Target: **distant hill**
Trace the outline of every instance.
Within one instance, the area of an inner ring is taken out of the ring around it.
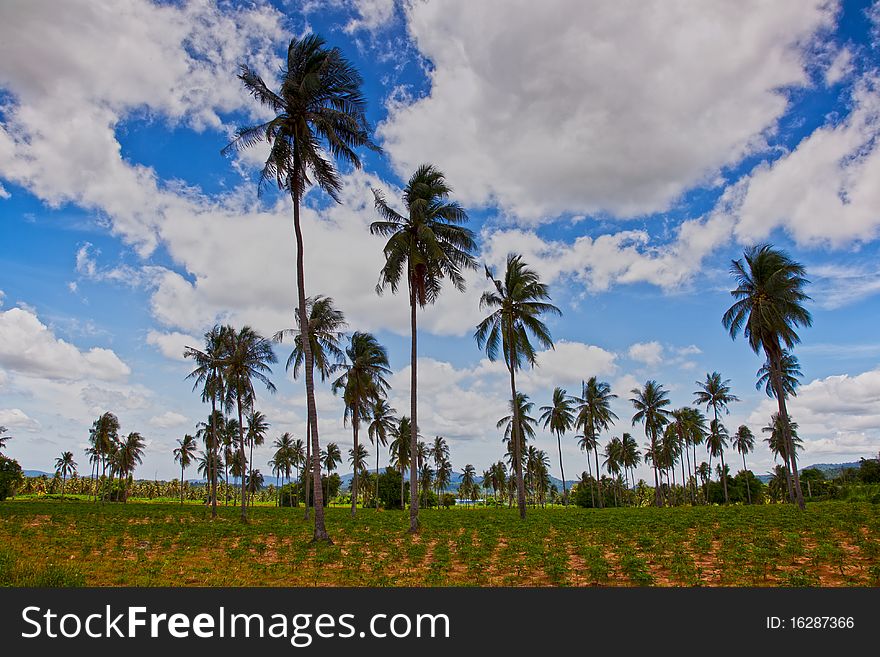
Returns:
[[[453,471],[450,484],[448,488],[450,492],[456,491],[461,483],[463,473]],[[351,479],[353,478],[353,473],[348,473],[341,476],[343,488],[350,486]],[[551,476],[551,483],[556,486],[559,491],[562,492],[562,480]],[[566,480],[566,485],[569,490],[576,481]],[[476,482],[482,484],[482,479],[479,475]],[[375,473],[375,468],[369,470],[371,473]],[[266,483],[268,486],[269,480],[267,477]],[[406,478],[408,481],[408,473]]]
[[[860,465],[859,461],[849,462],[833,464],[826,463],[822,463],[805,466],[799,468],[800,473],[807,469],[818,469],[828,478],[833,478],[839,476],[843,470],[853,468],[858,469]],[[772,474],[757,475],[757,478],[765,484],[771,480]]]

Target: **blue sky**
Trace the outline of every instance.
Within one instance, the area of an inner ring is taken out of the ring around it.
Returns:
[[[0,15],[0,421],[14,437],[6,450],[26,467],[47,470],[61,450],[73,450],[82,466],[89,425],[105,409],[118,414],[124,432],[139,430],[149,442],[140,476],[174,477],[173,443],[208,414],[187,382],[181,351],[218,320],[252,325],[267,335],[291,325],[295,288],[290,200],[271,192],[257,199],[254,179],[263,151],[220,156],[234,128],[262,117],[234,75],[245,61],[272,81],[290,38],[316,31],[341,50],[362,72],[369,116],[383,153],[365,153],[362,171],[343,170],[345,186],[339,206],[315,191],[306,199],[307,291],[332,295],[354,329],[374,331],[390,351],[394,406],[409,407],[407,299],[374,294],[383,243],[368,235],[374,187],[394,198],[418,163],[432,162],[444,171],[479,238],[479,261],[498,268],[509,251],[521,252],[547,281],[563,316],[548,322],[558,346],[521,378],[522,389],[541,407],[558,384],[573,392],[592,374],[611,383],[620,420],[603,440],[628,430],[644,443],[641,427],[631,427],[630,389],[654,378],[669,389],[674,406],[691,404],[696,380],[718,369],[741,398],[724,420],[731,431],[744,422],[760,435],[774,404],[753,387],[760,358],[725,333],[719,319],[730,302],[729,264],[748,246],[765,240],[784,248],[808,268],[814,325],[802,332],[803,389],[791,409],[805,442],[804,463],[853,460],[880,450],[880,375],[878,235],[880,224],[880,3],[861,2],[702,3],[685,8],[663,3],[501,3],[368,1],[313,3],[128,3],[124,6],[81,1],[3,3]],[[472,341],[484,279],[475,272],[464,295],[451,290],[420,315],[421,433],[448,437],[454,466],[483,468],[503,455],[495,422],[504,411],[508,390],[502,366],[488,363]],[[288,347],[281,344],[273,377],[279,393],[258,399],[275,435],[304,432],[302,387],[283,373]],[[323,439],[351,446],[340,403],[324,386],[318,398]],[[563,447],[569,479],[585,468],[571,433]],[[755,471],[766,472],[774,461],[762,444],[750,458]],[[537,446],[555,454],[555,440],[539,432]],[[255,457],[263,470],[271,453],[265,447]]]

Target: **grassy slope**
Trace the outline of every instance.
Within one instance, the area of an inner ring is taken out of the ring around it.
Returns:
[[[786,504],[757,507],[707,507],[663,509],[535,510],[521,523],[512,509],[422,511],[423,531],[416,539],[405,534],[405,517],[401,512],[361,510],[353,521],[345,509],[328,509],[328,524],[335,546],[308,547],[311,530],[300,509],[255,508],[250,525],[239,525],[235,508],[221,508],[221,517],[212,523],[208,511],[199,505],[137,504],[96,506],[87,502],[27,501],[0,502],[0,585],[73,586],[287,586],[576,585],[877,586],[880,582],[880,505],[857,503],[815,503],[802,514]]]

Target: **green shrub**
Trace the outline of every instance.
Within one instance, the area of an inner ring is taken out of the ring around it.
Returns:
[[[0,501],[5,500],[7,497],[14,496],[23,481],[23,476],[20,466],[16,460],[0,455]]]

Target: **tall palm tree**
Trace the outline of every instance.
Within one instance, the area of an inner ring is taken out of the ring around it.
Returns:
[[[260,335],[249,326],[245,326],[237,332],[230,328],[228,351],[222,360],[223,376],[226,383],[225,390],[225,404],[227,409],[237,409],[239,437],[238,446],[242,467],[247,468],[247,458],[245,452],[245,432],[243,420],[244,410],[252,408],[255,399],[254,380],[261,382],[272,393],[277,389],[267,376],[271,371],[269,364],[277,361],[270,341]],[[241,521],[247,523],[246,489],[245,472],[241,474]]]
[[[221,443],[223,448],[222,459],[224,465],[225,493],[225,505],[228,505],[229,487],[229,476],[231,467],[237,464],[244,467],[241,463],[241,455],[236,447],[236,445],[240,432],[239,423],[235,418],[231,417],[224,420],[220,437]],[[233,478],[241,476],[240,472],[237,476],[233,471]],[[218,459],[218,465],[222,462]]]
[[[118,447],[115,453],[115,463],[116,469],[123,481],[123,500],[127,503],[128,491],[128,479],[133,473],[137,465],[142,463],[143,450],[145,446],[144,438],[137,432],[132,432],[127,435],[125,439],[119,442]]]
[[[368,415],[370,406],[387,395],[389,385],[385,377],[391,374],[386,350],[371,333],[355,332],[351,337],[349,345],[346,349],[346,363],[333,366],[335,371],[341,371],[340,376],[331,384],[334,394],[341,391],[345,406],[344,421],[350,420],[353,432],[353,452],[359,454],[359,429],[362,418]],[[353,517],[356,512],[359,473],[355,468],[351,488],[351,513]]]
[[[539,408],[543,413],[540,418],[545,428],[556,434],[557,440],[560,469],[562,476],[564,505],[568,506],[568,496],[565,478],[561,448],[561,436],[574,425],[575,417],[574,400],[568,396],[565,389],[556,386],[553,393],[551,405]]]
[[[391,459],[391,465],[401,473],[401,508],[405,509],[404,486],[405,479],[404,475],[406,468],[410,468],[412,451],[411,426],[409,417],[403,416],[392,430],[392,441],[389,447]]]
[[[451,483],[453,472],[452,464],[449,460],[443,459],[437,468],[435,474],[435,482],[439,493],[442,493],[446,491]]]
[[[613,437],[606,445],[605,450],[605,457],[604,464],[606,469],[612,476],[616,482],[620,480],[619,474],[623,468],[623,445],[621,439],[617,437]],[[615,503],[618,504],[618,492],[615,486]]]
[[[635,477],[634,470],[641,462],[641,452],[639,451],[637,441],[628,433],[624,432],[621,439],[622,447],[622,463],[626,472],[627,468],[631,473],[632,477],[632,484],[635,485]]]
[[[742,455],[743,461],[743,471],[747,473],[746,458],[746,454],[750,453],[754,448],[755,437],[747,425],[740,425],[735,434],[733,440],[733,447]],[[750,487],[747,483],[747,499],[749,504],[751,504]]]
[[[101,467],[101,480],[105,478],[108,465],[114,448],[118,441],[118,435],[120,428],[120,424],[118,419],[113,413],[105,412],[94,422],[90,432],[90,436],[89,440],[92,446],[99,458]],[[97,502],[97,475],[95,483],[96,489],[95,498]],[[102,502],[105,497],[102,493]]]
[[[595,457],[599,507],[604,508],[604,502],[598,458],[598,434],[609,429],[618,416],[610,410],[611,400],[618,396],[612,393],[609,383],[598,381],[597,377],[593,375],[586,383],[582,382],[582,397],[574,399],[578,413],[575,425],[583,430],[583,437],[580,442],[583,449],[588,452],[593,451]]]
[[[327,479],[328,477],[326,497],[329,504],[329,478],[331,474],[342,461],[342,455],[338,446],[334,441],[327,444],[326,449],[320,452],[320,459],[324,468],[327,470]]]
[[[741,331],[755,354],[762,350],[769,365],[770,383],[778,404],[778,412],[782,420],[783,438],[787,444],[786,454],[790,461],[792,483],[790,498],[803,510],[805,505],[798,474],[795,451],[789,430],[788,413],[786,403],[787,393],[783,378],[783,362],[785,349],[790,350],[801,341],[796,329],[800,327],[810,327],[813,318],[803,305],[811,298],[803,292],[807,284],[804,267],[790,258],[785,252],[764,244],[745,250],[743,259],[733,261],[730,271],[738,286],[730,292],[736,302],[722,315],[722,323],[734,339]]]
[[[646,435],[649,441],[649,452],[656,457],[659,451],[659,443],[658,439],[663,429],[668,422],[670,411],[665,408],[669,405],[668,392],[654,380],[648,380],[642,389],[635,388],[630,391],[634,396],[629,400],[637,411],[632,418],[633,425],[640,422],[644,424]],[[656,458],[652,462],[655,481],[655,503],[658,507],[663,505]]]
[[[368,437],[375,446],[376,454],[375,489],[374,494],[377,512],[378,508],[379,457],[380,447],[388,446],[388,438],[391,434],[397,421],[395,417],[396,409],[392,408],[385,399],[376,399],[370,409],[368,431]]]
[[[541,282],[538,274],[524,263],[520,255],[509,254],[503,280],[495,279],[489,268],[485,268],[486,277],[492,282],[494,289],[483,293],[480,302],[481,308],[491,309],[492,313],[477,325],[475,338],[479,347],[485,349],[491,362],[498,358],[500,347],[510,376],[511,400],[517,400],[516,373],[525,363],[534,368],[538,356],[529,338],[530,333],[540,346],[546,349],[554,349],[552,338],[548,328],[540,318],[545,314],[561,315],[561,310],[549,303],[550,297],[547,285]],[[521,519],[525,519],[526,509],[522,468],[521,447],[522,437],[515,435],[521,425],[518,416],[518,404],[514,403],[512,416],[514,459],[518,504]]]
[[[252,469],[246,477],[245,486],[246,484],[246,489],[251,500],[250,504],[253,505],[253,497],[263,488],[264,482],[264,478],[259,469]]]
[[[184,496],[185,469],[191,464],[196,452],[197,445],[196,438],[188,433],[183,438],[178,441],[178,447],[173,450],[175,462],[179,462],[181,466],[180,490],[181,502],[183,506]]]
[[[76,472],[77,464],[74,459],[73,453],[69,451],[64,451],[60,457],[56,459],[55,464],[56,474],[60,474],[62,478],[62,500],[64,499],[67,476]]]
[[[220,426],[217,421],[223,418],[217,408],[218,401],[224,400],[225,392],[221,360],[226,356],[229,347],[230,327],[216,325],[204,334],[204,346],[202,350],[191,347],[186,347],[183,354],[185,358],[192,358],[197,366],[186,378],[194,380],[193,391],[200,386],[202,402],[211,402],[210,430],[205,436],[206,447],[215,457],[207,460],[209,464],[217,464],[220,445]],[[211,483],[211,497],[212,519],[217,516],[217,472],[211,472],[206,475]]]
[[[710,430],[706,440],[710,457],[709,464],[711,468],[711,458],[720,458],[721,464],[720,472],[722,481],[726,483],[726,475],[727,469],[724,460],[724,448],[728,446],[728,441],[730,437],[727,430],[721,422],[714,419],[710,421]],[[725,485],[724,489],[725,497],[725,503],[729,502]]]
[[[295,445],[292,435],[288,432],[284,432],[274,441],[272,446],[275,450],[272,459],[275,469],[281,477],[281,489],[285,484],[285,480],[289,482],[291,474],[291,470],[301,462],[303,455],[303,444],[301,439],[298,440],[298,446]]]
[[[707,411],[711,408],[714,415],[714,425],[710,424],[710,431],[713,426],[720,427],[719,414],[719,408],[729,414],[728,404],[739,400],[731,391],[729,379],[723,379],[717,371],[706,375],[705,381],[696,381],[699,388],[694,394],[694,404],[706,404]],[[725,503],[729,503],[726,474],[722,467],[722,478]],[[717,446],[722,446],[721,459],[723,464],[723,447],[726,443],[716,438],[713,444]]]
[[[332,298],[321,295],[306,298],[306,314],[309,319],[307,329],[312,360],[312,367],[317,369],[323,383],[330,375],[335,364],[343,362],[345,355],[340,346],[347,324],[342,311],[336,309]],[[305,352],[303,348],[301,322],[298,310],[295,314],[296,328],[284,329],[275,333],[272,339],[280,344],[287,337],[292,337],[294,344],[293,349],[286,362],[285,370],[293,369],[293,376],[297,380],[305,362]],[[310,493],[312,454],[311,423],[307,421],[305,463],[307,464],[304,480],[304,490],[305,500],[304,517],[308,521],[310,505]],[[321,488],[319,466],[316,481],[317,488]]]
[[[247,428],[246,437],[249,448],[248,464],[249,472],[253,470],[253,452],[254,446],[260,446],[264,444],[266,434],[270,426],[264,414],[252,407],[247,416]]]
[[[471,499],[476,486],[476,468],[471,464],[466,464],[462,472],[462,477],[459,488],[460,494],[465,499]]]
[[[348,462],[351,465],[354,475],[352,482],[352,495],[354,498],[354,482],[359,475],[362,476],[366,474],[367,460],[370,455],[363,444],[358,444],[356,448],[352,448],[348,450],[349,459]]]
[[[784,351],[778,365],[778,380],[787,397],[796,397],[802,374],[798,359],[788,351]],[[760,390],[762,386],[769,397],[774,397],[773,379],[773,364],[766,360],[757,373],[756,389]]]
[[[476,246],[473,233],[462,225],[469,219],[463,208],[449,198],[452,191],[441,172],[430,164],[423,164],[414,173],[403,190],[403,202],[407,213],[403,215],[392,209],[381,192],[374,189],[375,207],[382,219],[370,225],[371,234],[388,237],[383,251],[385,260],[376,289],[380,295],[387,286],[395,294],[405,279],[409,298],[411,333],[411,371],[410,420],[413,428],[411,452],[415,453],[418,430],[417,399],[417,310],[435,302],[440,293],[443,281],[447,278],[460,293],[466,289],[462,270],[477,267],[472,253]],[[416,464],[414,459],[410,465],[410,532],[418,531],[418,512]]]
[[[223,150],[247,148],[265,140],[270,146],[270,152],[260,175],[260,188],[271,183],[290,194],[293,206],[293,221],[297,247],[296,259],[299,326],[304,333],[308,323],[304,266],[305,248],[300,220],[300,203],[309,185],[316,184],[338,203],[342,182],[329,156],[358,168],[362,165],[355,148],[364,147],[379,150],[370,140],[366,114],[366,100],[361,91],[362,78],[352,64],[344,58],[338,48],[327,48],[323,39],[315,34],[292,39],[288,47],[286,66],[281,72],[281,86],[276,93],[251,69],[243,64],[239,77],[256,100],[276,116],[262,124],[238,129],[234,141]],[[313,541],[331,542],[325,526],[320,482],[319,439],[313,377],[313,355],[309,339],[303,341],[308,423],[310,434],[316,508]]]
[[[513,472],[515,468],[516,450],[514,444],[513,435],[519,435],[519,460],[524,463],[527,442],[535,438],[535,429],[538,423],[531,415],[534,405],[525,393],[518,392],[515,405],[512,400],[509,404],[511,412],[497,421],[496,428],[504,428],[503,440],[506,446],[508,460]],[[514,427],[514,418],[518,418],[518,424],[515,431]]]
[[[444,437],[436,435],[428,451],[430,457],[433,461],[435,473],[440,470],[444,463],[448,461],[450,453],[448,445]],[[436,490],[436,492],[439,498],[440,492],[439,485]]]

